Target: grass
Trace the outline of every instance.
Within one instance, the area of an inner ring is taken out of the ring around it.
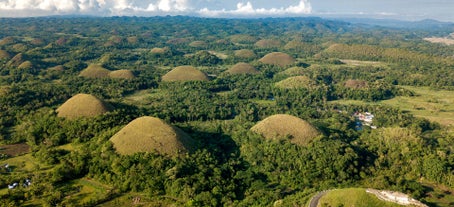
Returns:
[[[402,88],[404,88],[415,92],[416,96],[412,97],[398,97],[388,100],[382,101],[382,103],[397,107],[403,110],[408,111],[418,117],[422,117],[427,119],[431,121],[437,122],[443,125],[448,126],[454,126],[454,92],[445,90],[434,90],[427,87],[414,87],[406,86]]]
[[[402,110],[407,111],[411,113],[415,116],[425,118],[431,121],[436,122],[444,126],[453,127],[454,125],[454,92],[445,90],[436,90],[425,87],[401,86],[402,88],[413,91],[416,95],[411,97],[400,96],[387,100],[376,102],[367,102],[355,100],[338,100],[330,102],[348,105],[381,104],[399,108]]]
[[[139,106],[145,107],[150,105],[151,104],[152,104],[155,99],[160,99],[165,96],[163,91],[160,89],[148,89],[144,90],[140,90],[133,93],[124,97],[123,101],[124,103]]]
[[[28,153],[30,151],[30,147],[26,144],[24,143],[20,143],[22,144],[18,144],[4,145],[0,146],[0,154],[6,154],[10,156],[15,156]]]
[[[403,206],[397,204],[380,200],[374,195],[366,192],[365,189],[359,188],[350,188],[346,189],[342,189],[334,190],[329,192],[319,200],[318,206],[322,207],[323,206],[341,206],[370,207],[398,207]]]
[[[355,66],[380,66],[384,64],[385,63],[374,61],[367,61],[353,60],[347,59],[343,59],[340,61],[348,65]]]
[[[13,172],[26,172],[37,171],[35,170],[40,169],[42,170],[51,167],[47,165],[38,161],[29,153],[24,155],[19,156],[0,161],[0,165],[4,166],[2,165],[8,164],[13,168]]]
[[[191,66],[178,66],[166,74],[162,77],[162,81],[208,81],[209,79],[207,75],[196,68]]]
[[[241,62],[240,62],[231,67],[227,72],[231,74],[256,74],[261,73],[251,65],[247,63]]]
[[[155,207],[164,206],[181,206],[182,204],[178,205],[175,203],[178,203],[178,200],[168,197],[162,197],[148,198],[148,195],[147,195],[143,193],[127,193],[113,199],[104,203],[98,205],[96,206],[103,207],[114,207],[135,206],[157,206]],[[135,202],[133,201],[136,200]]]
[[[82,179],[77,179],[69,182],[68,185],[78,189],[77,192],[66,197],[67,201],[67,203],[77,203],[81,204],[89,202],[91,200],[95,200],[106,195],[112,188],[111,187],[98,182],[94,180],[85,178],[80,178]]]
[[[196,149],[195,142],[184,132],[178,128],[170,125],[158,118],[144,116],[146,117],[141,117],[134,120],[124,127],[110,139],[119,154],[128,155],[138,152],[151,152],[155,151],[162,154],[173,156],[179,155],[180,153],[191,152]]]
[[[121,69],[123,70],[116,70],[109,73],[109,77],[114,78],[131,79],[133,79],[135,77],[133,73],[129,70]]]
[[[276,105],[276,101],[272,100],[262,100],[257,99],[253,100],[250,100],[262,106],[274,106]]]
[[[108,76],[111,71],[105,68],[100,65],[98,65],[92,64],[94,65],[90,65],[85,69],[80,72],[80,76],[86,77],[89,78],[104,78],[108,77]]]
[[[56,110],[58,112],[58,116],[67,118],[72,119],[80,117],[90,117],[97,116],[112,110],[112,107],[96,97],[92,95],[88,94],[78,94],[69,99]]]
[[[295,77],[290,77],[276,83],[275,84],[276,87],[289,89],[304,88],[313,88],[315,85],[315,81],[313,81],[306,76],[293,76]]]
[[[281,67],[285,67],[285,66],[293,64],[296,60],[288,54],[280,52],[273,52],[266,55],[262,58],[259,61],[265,64],[277,65]]]
[[[297,117],[285,114],[279,114],[268,117],[261,121],[251,128],[251,131],[255,132],[261,135],[267,139],[289,139],[289,141],[295,144],[304,146],[305,145],[315,138],[320,135],[320,132],[313,126],[309,123]]]

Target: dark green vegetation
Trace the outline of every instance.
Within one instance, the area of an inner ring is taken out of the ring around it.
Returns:
[[[44,18],[0,19],[0,200],[2,206],[94,206],[127,206],[133,203],[154,206],[273,206],[304,206],[315,192],[334,188],[357,187],[384,189],[404,192],[432,206],[452,206],[454,182],[454,137],[453,126],[430,121],[395,107],[374,103],[394,98],[415,96],[415,88],[426,87],[454,94],[454,47],[426,42],[422,38],[437,35],[446,37],[454,28],[426,30],[409,29],[405,30],[376,27],[363,27],[346,23],[312,18],[237,20],[172,17],[138,18],[134,17],[82,18]],[[187,133],[194,141],[194,153],[172,157],[153,152],[119,155],[109,139],[133,120],[143,116],[157,117]],[[266,139],[249,129],[259,122],[275,114],[287,114],[300,118],[315,128],[321,134],[300,145],[292,144],[292,136],[275,139]],[[80,93],[93,95],[111,106],[112,110],[94,117],[61,118],[55,110],[73,96]],[[178,66],[191,66],[207,76],[201,81],[162,81],[161,77]],[[356,130],[353,112],[369,112],[375,115],[373,122],[377,129]],[[225,72],[240,61],[250,64],[258,73],[234,74]],[[273,52],[287,53],[286,62],[271,58],[271,62],[258,60]],[[290,87],[279,87],[281,81],[298,75],[305,79],[291,79]],[[110,73],[124,69],[133,73],[113,78]],[[24,153],[23,146],[9,144],[26,143],[31,151]],[[363,104],[347,104],[347,100],[359,100]],[[19,186],[8,191],[8,185],[17,182]],[[31,186],[24,186],[26,178],[31,180]],[[22,146],[15,151],[12,146]]]

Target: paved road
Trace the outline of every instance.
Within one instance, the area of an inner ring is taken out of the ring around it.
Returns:
[[[318,192],[315,196],[313,196],[310,202],[309,207],[317,207],[319,201],[322,196],[326,195],[329,191],[320,191],[322,192]]]

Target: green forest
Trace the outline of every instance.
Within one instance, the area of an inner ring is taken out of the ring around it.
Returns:
[[[454,45],[426,42],[427,37],[445,37],[454,31],[454,26],[403,29],[351,23],[312,17],[298,18],[224,19],[177,16],[150,17],[63,17],[0,18],[0,206],[306,206],[317,192],[334,189],[369,188],[401,192],[431,207],[454,206]],[[338,201],[317,206],[344,206]]]

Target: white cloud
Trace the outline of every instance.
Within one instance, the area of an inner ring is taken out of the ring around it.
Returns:
[[[136,15],[145,16],[164,15],[169,14],[173,15],[178,14],[193,14],[205,16],[230,16],[234,15],[245,16],[275,16],[292,15],[307,14],[311,12],[311,6],[308,0],[301,0],[298,5],[279,8],[254,8],[252,1],[244,3],[236,3],[236,9],[231,10],[221,9],[210,9],[214,4],[219,8],[229,8],[235,2],[224,2],[209,0],[0,0],[0,16],[24,16],[37,14],[44,15],[77,14],[83,14],[107,16],[116,15]]]
[[[219,16],[228,16],[232,15],[245,16],[275,16],[294,15],[311,14],[312,10],[311,4],[306,0],[301,0],[298,5],[294,6],[290,6],[285,8],[273,8],[269,9],[263,8],[259,8],[255,9],[252,4],[248,1],[247,3],[238,3],[235,10],[224,10],[226,9],[218,10],[211,10],[207,8],[202,8],[204,9],[199,10],[199,14],[206,16],[210,16],[214,17]]]

